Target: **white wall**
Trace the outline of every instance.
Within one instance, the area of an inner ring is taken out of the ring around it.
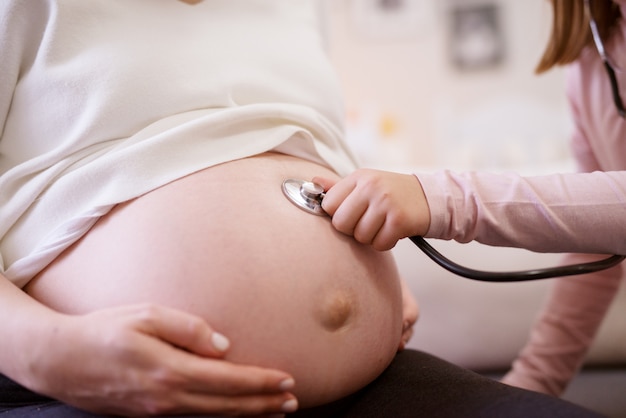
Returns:
[[[330,0],[330,54],[339,72],[345,93],[349,124],[349,138],[365,165],[401,167],[494,168],[530,168],[566,158],[570,121],[564,94],[564,73],[559,69],[538,77],[533,71],[546,42],[551,21],[551,13],[547,0],[404,0],[404,15],[386,13],[376,8],[384,0]],[[450,12],[456,6],[470,4],[494,4],[498,7],[505,51],[503,62],[493,68],[465,71],[455,68],[450,59]]]

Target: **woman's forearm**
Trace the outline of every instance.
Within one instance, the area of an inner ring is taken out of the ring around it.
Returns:
[[[32,369],[34,362],[42,360],[36,350],[48,350],[43,342],[55,328],[55,323],[61,319],[62,315],[46,307],[35,300],[0,274],[0,320],[0,341],[4,341],[0,356],[0,372],[22,383],[28,380],[27,371]]]

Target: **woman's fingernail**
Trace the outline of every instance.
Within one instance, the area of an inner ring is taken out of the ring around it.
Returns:
[[[296,411],[298,407],[298,403],[296,399],[290,399],[283,403],[283,404],[281,408],[281,411],[287,413],[295,412]]]
[[[221,352],[225,351],[229,348],[230,344],[229,340],[223,335],[219,333],[215,332],[212,333],[211,340],[214,347],[214,348]]]
[[[279,386],[280,390],[285,391],[287,391],[291,389],[295,386],[295,382],[293,378],[287,378],[280,382]]]

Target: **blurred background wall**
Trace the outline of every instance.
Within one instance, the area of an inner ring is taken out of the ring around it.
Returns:
[[[539,171],[568,163],[568,138],[571,127],[564,90],[564,71],[560,68],[537,77],[534,70],[548,38],[552,15],[547,0],[330,0],[327,7],[330,13],[330,54],[339,72],[345,93],[348,125],[348,138],[364,165],[402,169],[444,167],[454,169],[473,168],[503,170]]]
[[[552,16],[548,0],[325,0],[329,17],[329,51],[341,78],[346,102],[348,139],[363,165],[408,172],[446,168],[455,170],[476,169],[496,171],[513,170],[525,174],[539,174],[574,170],[567,146],[572,126],[565,94],[565,74],[562,68],[537,77],[533,72],[548,39]],[[453,275],[433,263],[407,240],[401,240],[393,250],[402,276],[406,279],[420,306],[420,318],[408,347],[426,351],[452,362],[477,371],[505,372],[527,339],[530,328],[546,297],[551,281],[498,284],[470,281]],[[624,392],[626,353],[626,286],[622,286],[587,357],[586,369],[573,381],[564,398],[613,417],[626,417]],[[471,267],[489,270],[516,270],[556,265],[561,262],[559,254],[538,254],[523,250],[434,240],[433,245],[451,259]]]

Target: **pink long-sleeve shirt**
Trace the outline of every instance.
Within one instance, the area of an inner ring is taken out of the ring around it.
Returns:
[[[626,121],[619,116],[614,105],[609,80],[600,57],[594,48],[587,48],[575,63],[568,68],[567,92],[575,124],[572,147],[580,173],[558,174],[525,178],[515,174],[463,173],[441,172],[430,175],[418,175],[427,197],[432,217],[428,237],[457,240],[464,243],[473,240],[492,245],[519,247],[542,252],[558,252],[626,254]],[[626,267],[622,265],[594,274],[555,280],[549,300],[532,330],[529,341],[520,354],[504,382],[556,395],[561,393],[580,366],[626,271]],[[623,20],[606,46],[609,54],[618,69],[617,76],[622,98],[626,100],[626,26]],[[566,257],[565,263],[588,261],[596,255],[573,254]],[[626,11],[626,0],[618,0],[623,16]]]

